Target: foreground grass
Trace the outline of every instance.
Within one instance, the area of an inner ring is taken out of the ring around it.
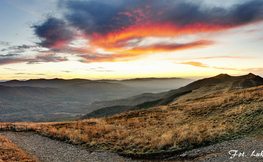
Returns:
[[[34,130],[40,134],[75,144],[79,144],[86,147],[94,149],[106,149],[113,150],[121,154],[145,157],[157,156],[181,151],[192,148],[215,143],[222,141],[245,136],[263,135],[263,86],[220,94],[213,95],[197,99],[174,105],[162,106],[144,110],[139,110],[126,113],[107,118],[92,119],[65,123],[48,123],[40,125],[35,125]]]
[[[0,161],[8,162],[9,161],[29,162],[35,162],[38,160],[32,160],[30,157],[17,147],[17,146],[7,139],[1,136],[0,137]]]

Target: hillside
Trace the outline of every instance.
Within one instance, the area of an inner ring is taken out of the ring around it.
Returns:
[[[248,136],[253,136],[262,135],[263,121],[263,86],[215,94],[184,102],[173,105],[152,107],[152,108],[132,111],[106,118],[90,119],[81,121],[53,124],[48,124],[37,129],[40,134],[77,144],[93,149],[110,149],[125,155],[148,158],[169,156],[181,152],[181,151],[212,144],[227,140]]]
[[[128,106],[125,106],[122,105],[118,106],[112,106],[103,108],[93,111],[92,112],[80,117],[78,120],[80,120],[92,118],[96,118],[107,117],[117,114],[121,113],[129,109],[130,108],[132,107]]]
[[[95,110],[106,107],[117,106],[121,105],[126,106],[132,106],[146,102],[153,101],[153,100],[157,100],[163,97],[166,93],[157,93],[159,94],[151,93],[145,93],[138,95],[127,98],[113,100],[103,101],[98,101],[94,102],[90,105],[87,105],[86,108],[90,110]]]
[[[107,105],[110,106],[118,106],[116,105],[131,106],[125,110],[122,107],[116,107],[116,109],[121,108],[121,110],[116,110],[115,111],[120,113],[122,109],[126,112],[135,110],[144,109],[157,106],[179,103],[186,101],[218,93],[226,92],[258,86],[263,85],[263,78],[262,78],[251,73],[247,75],[239,76],[232,76],[225,74],[221,74],[216,76],[195,81],[181,88],[165,92],[154,94],[144,94],[125,99],[110,101],[96,102],[89,106],[98,107],[102,107]],[[89,113],[79,119],[85,119],[86,117],[91,118],[93,117],[92,114],[101,114],[100,118],[106,114],[110,114],[114,115],[112,109],[111,112],[103,111],[104,110],[109,110],[102,108]],[[96,117],[98,116],[93,116]]]
[[[263,78],[260,77],[250,73],[250,74],[238,77],[232,77],[227,75],[223,76],[221,75],[215,77],[218,78],[229,78],[226,80],[230,80],[231,81],[221,83],[219,84],[208,84],[199,88],[194,90],[190,93],[175,99],[173,103],[173,104],[178,103],[180,103],[189,100],[206,96],[218,93],[220,93],[232,91],[249,88],[258,86],[263,85]]]

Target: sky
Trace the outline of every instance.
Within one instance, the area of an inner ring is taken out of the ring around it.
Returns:
[[[209,77],[224,73],[231,75],[244,75],[250,72],[263,77],[263,0],[257,0],[146,0],[24,0],[0,0],[0,80],[22,79],[53,78],[59,78],[70,79],[74,78],[97,79],[120,79],[150,77],[169,77],[198,78]]]

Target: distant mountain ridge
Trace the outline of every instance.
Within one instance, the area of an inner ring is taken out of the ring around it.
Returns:
[[[0,82],[0,121],[22,121],[26,116],[29,122],[41,117],[45,122],[52,116],[64,116],[64,114],[70,115],[70,116],[78,114],[85,114],[99,108],[95,106],[88,107],[94,102],[109,100],[115,100],[130,97],[141,94],[148,91],[149,97],[146,98],[151,98],[151,92],[161,91],[165,91],[167,88],[182,85],[190,80],[181,78],[150,78],[151,82],[146,78],[142,78],[139,82],[135,81],[128,81],[128,82],[120,80],[99,80],[77,79],[67,79],[69,80],[55,78],[53,79],[44,79],[16,80],[12,80],[4,82]],[[151,85],[145,88],[144,85]],[[144,98],[142,97],[144,102]]]
[[[220,74],[216,76],[208,78],[201,79],[193,82],[183,87],[166,92],[154,94],[151,94],[152,100],[148,96],[147,101],[139,103],[132,105],[129,99],[124,99],[115,101],[116,104],[115,107],[118,105],[122,105],[127,108],[124,112],[136,110],[153,107],[163,105],[167,105],[172,103],[174,104],[192,99],[198,98],[213,94],[249,88],[258,86],[263,85],[263,78],[259,76],[249,73],[250,74],[239,76],[231,76],[227,74]],[[103,117],[103,112],[99,109],[92,113],[97,115],[96,111],[99,111]],[[83,119],[86,117],[91,117],[91,114],[87,114],[80,119]],[[139,97],[133,97],[132,101],[140,98]],[[111,107],[115,106],[111,103],[114,101],[109,101]],[[104,101],[104,104],[107,104],[107,101]],[[127,106],[131,106],[128,109]],[[107,114],[111,114],[108,111]],[[143,93],[142,95],[139,96],[143,97]]]

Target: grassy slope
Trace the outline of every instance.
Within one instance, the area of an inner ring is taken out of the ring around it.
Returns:
[[[108,117],[113,115],[121,113],[126,110],[130,108],[130,106],[123,106],[119,105],[121,106],[114,106],[102,108],[97,110],[93,111],[92,112],[80,117],[79,120],[94,118]]]
[[[169,106],[161,106],[153,108],[133,111],[113,116],[108,118],[92,119],[74,122],[59,124],[47,124],[36,130],[38,133],[72,143],[81,144],[89,148],[106,149],[114,150],[122,154],[129,155],[147,157],[173,153],[180,151],[235,138],[251,135],[258,135],[263,134],[263,85],[259,87],[213,95]]]
[[[250,74],[242,76],[234,77],[226,74],[222,74],[214,77],[202,79],[194,82],[176,90],[172,90],[168,92],[159,93],[159,99],[156,94],[143,94],[134,98],[118,100],[115,102],[106,101],[104,105],[110,104],[110,107],[106,105],[106,108],[101,108],[94,111],[85,115],[80,118],[81,120],[85,119],[102,117],[106,117],[117,114],[122,112],[126,112],[131,111],[166,105],[173,103],[181,103],[193,99],[208,96],[213,94],[226,92],[243,89],[263,85],[263,78],[260,77],[253,74]],[[148,95],[152,98],[148,101],[145,100],[142,104],[135,101],[139,99],[142,100]],[[119,105],[127,105],[131,106],[131,108],[120,106],[112,106],[112,104]],[[93,106],[95,105],[90,105]]]
[[[14,144],[12,142],[5,138],[1,136],[0,137],[0,161],[12,161],[29,162],[35,162],[38,160],[33,160],[21,150]]]

